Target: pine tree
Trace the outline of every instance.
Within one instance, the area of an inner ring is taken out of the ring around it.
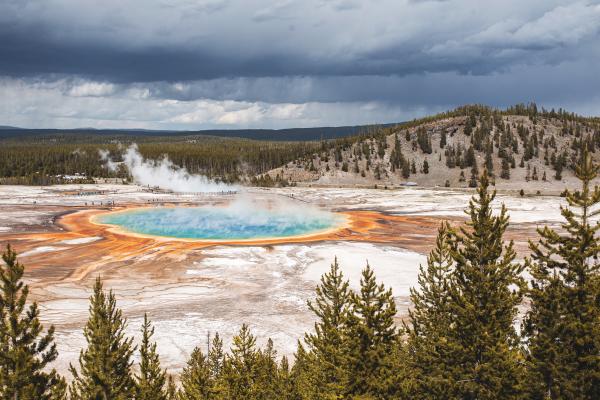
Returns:
[[[348,347],[349,351],[348,360],[348,371],[350,378],[347,388],[348,396],[370,396],[377,399],[389,398],[395,392],[392,366],[394,362],[392,355],[396,353],[395,346],[399,346],[398,333],[393,320],[396,313],[396,305],[390,288],[386,290],[383,284],[378,285],[373,271],[368,264],[362,272],[360,292],[352,295],[352,308],[350,317],[348,321],[349,336]]]
[[[491,148],[493,147],[490,144],[487,151],[486,149],[485,166],[485,167],[488,172],[489,175],[490,173],[490,176],[493,176],[493,170],[494,166],[493,161]]]
[[[462,399],[511,399],[520,397],[520,379],[523,373],[520,363],[519,339],[514,327],[517,314],[517,306],[521,303],[523,282],[520,276],[523,266],[513,262],[515,257],[512,241],[504,247],[503,236],[508,226],[508,216],[503,204],[499,215],[493,215],[491,204],[496,194],[488,192],[489,183],[487,174],[484,170],[476,195],[472,198],[466,211],[470,219],[452,239],[451,254],[454,261],[453,284],[450,288],[451,299],[450,309],[455,329],[451,331],[451,344],[456,350],[456,358],[452,359],[454,376],[462,377],[456,383],[457,396]]]
[[[447,222],[441,224],[436,241],[436,246],[428,255],[426,267],[420,266],[418,279],[419,289],[411,288],[411,301],[413,305],[409,313],[409,317],[407,349],[411,378],[414,382],[410,395],[410,399],[445,399],[452,398],[454,381],[451,373],[453,368],[448,363],[453,357],[448,336],[453,327],[450,306],[451,299],[450,288],[453,284],[453,261],[450,251],[450,239],[452,232]]]
[[[566,197],[569,207],[561,207],[561,213],[565,220],[562,224],[562,233],[548,227],[537,230],[541,238],[539,243],[530,242],[532,257],[527,263],[531,271],[532,279],[529,293],[531,308],[525,321],[525,333],[528,340],[528,361],[530,376],[531,397],[537,399],[600,399],[600,294],[600,265],[598,261],[600,250],[600,241],[597,236],[600,226],[595,219],[599,213],[596,206],[600,203],[600,188],[589,186],[598,173],[598,166],[594,165],[590,154],[586,150],[575,170],[576,175],[582,182],[582,190],[574,192],[566,191]]]
[[[195,347],[181,375],[181,388],[178,395],[178,400],[209,400],[213,398],[213,394],[211,389],[214,385],[211,376],[211,372],[208,360],[199,347]]]
[[[0,398],[8,400],[16,399],[25,400],[64,399],[65,382],[54,370],[46,371],[50,364],[56,359],[58,354],[54,342],[54,329],[52,325],[45,335],[39,319],[39,310],[35,301],[26,310],[26,304],[29,291],[28,286],[23,283],[24,266],[17,261],[16,254],[9,245],[2,256],[5,265],[0,265]]]
[[[211,387],[211,392],[214,397],[219,399],[225,394],[225,390],[222,378],[222,374],[226,356],[223,347],[223,342],[218,333],[216,333],[210,344],[208,354],[208,366],[210,371]]]
[[[410,164],[408,160],[404,160],[403,164],[402,165],[402,175],[405,179],[410,177]]]
[[[266,346],[264,349],[257,352],[256,374],[254,379],[253,398],[263,400],[275,399],[279,394],[280,386],[279,375],[278,377],[279,370],[276,359],[278,354],[274,348],[273,341],[269,338]]]
[[[477,162],[475,161],[472,166],[471,171],[471,175],[469,181],[469,187],[473,188],[477,187],[478,181],[478,171]]]
[[[294,355],[295,361],[291,369],[290,376],[292,388],[292,394],[295,395],[294,400],[320,400],[319,395],[315,392],[314,388],[317,387],[312,371],[316,363],[314,361],[314,354],[306,352],[306,351],[302,343],[299,340],[297,344],[297,349]]]
[[[151,343],[150,341],[154,333],[154,329],[148,319],[147,314],[144,314],[144,321],[142,327],[142,342],[140,348],[140,373],[136,376],[138,391],[136,400],[166,400],[165,384],[167,379],[165,371],[161,369],[159,357],[156,347],[156,343]]]
[[[278,397],[282,400],[293,400],[298,398],[297,394],[295,390],[293,376],[291,372],[288,360],[286,356],[283,356],[280,363],[278,372],[280,384],[279,390],[280,396]]]
[[[223,349],[223,343],[218,333],[216,333],[212,341],[209,352],[208,356],[208,360],[211,376],[215,381],[219,378],[222,371],[225,355]]]
[[[257,362],[258,356],[256,348],[256,339],[251,333],[247,325],[243,324],[238,334],[234,336],[231,351],[231,355],[227,357],[223,369],[223,377],[228,399],[254,399],[253,394],[255,390],[255,383],[257,371]]]
[[[95,282],[93,295],[90,297],[89,318],[83,332],[89,347],[79,353],[79,372],[71,365],[70,370],[74,378],[70,388],[71,398],[85,400],[107,399],[122,400],[130,399],[135,397],[136,387],[132,372],[132,355],[136,348],[132,345],[133,338],[125,338],[126,319],[122,315],[122,311],[117,308],[115,296],[112,291],[105,294],[101,280],[98,276]]]
[[[314,363],[313,377],[315,381],[314,391],[321,399],[338,398],[343,392],[349,378],[345,370],[346,354],[346,326],[349,316],[351,301],[351,294],[348,281],[344,280],[343,275],[335,258],[330,270],[321,277],[321,282],[316,289],[316,297],[314,301],[309,301],[308,306],[317,318],[314,327],[314,333],[305,334],[305,341],[313,357]]]
[[[500,177],[504,179],[510,179],[510,166],[508,160],[505,158],[502,159],[502,160]]]
[[[178,399],[178,395],[176,386],[172,375],[169,375],[167,380],[166,393],[166,399],[169,400],[176,400]]]

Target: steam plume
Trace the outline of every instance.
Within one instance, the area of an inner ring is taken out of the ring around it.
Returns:
[[[218,183],[202,175],[190,174],[187,169],[176,166],[172,162],[167,156],[160,160],[146,160],[140,153],[136,144],[132,144],[126,151],[123,157],[123,163],[128,169],[135,182],[142,185],[156,186],[176,192],[215,192],[237,190],[234,186],[222,183]],[[119,163],[112,162],[108,157],[108,152],[100,150],[100,155],[110,170],[115,171]]]

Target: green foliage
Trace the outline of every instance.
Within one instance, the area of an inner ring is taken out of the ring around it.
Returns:
[[[450,291],[453,284],[453,271],[454,261],[450,252],[452,230],[447,223],[443,223],[439,229],[435,247],[428,256],[426,267],[420,265],[418,279],[418,289],[411,288],[411,300],[413,305],[409,313],[407,348],[408,355],[407,360],[410,372],[410,399],[445,399],[452,398],[455,383],[452,374],[452,361],[454,357],[452,345],[452,341],[448,340],[449,332],[454,328],[451,312],[451,299]]]
[[[521,302],[523,281],[520,276],[524,266],[514,263],[515,252],[511,241],[506,247],[502,238],[508,225],[506,210],[503,205],[499,215],[493,215],[491,205],[496,193],[488,193],[488,178],[485,172],[480,180],[476,195],[472,198],[466,211],[471,220],[457,232],[444,223],[440,228],[434,249],[428,257],[427,267],[421,267],[419,273],[419,289],[410,291],[413,307],[409,315],[407,350],[410,375],[410,398],[419,399],[517,399],[523,397],[521,382],[524,374],[519,338],[514,327],[517,316],[517,308]]]
[[[148,319],[147,314],[144,314],[144,321],[142,327],[142,341],[140,347],[140,373],[136,376],[137,384],[137,400],[167,400],[167,395],[165,391],[165,387],[167,382],[166,372],[161,369],[159,357],[156,343],[150,342],[154,333],[154,329]]]
[[[422,153],[431,154],[432,152],[432,147],[431,138],[425,130],[425,129],[421,127],[417,131],[417,141],[421,150],[424,152]]]
[[[456,351],[451,372],[461,380],[455,382],[458,396],[464,399],[501,399],[521,398],[521,380],[523,373],[519,348],[519,338],[514,327],[517,314],[517,306],[521,303],[523,282],[520,276],[524,266],[514,263],[515,254],[512,242],[504,247],[503,236],[508,226],[508,218],[506,209],[503,204],[499,215],[493,215],[491,206],[496,194],[488,191],[489,181],[485,171],[481,178],[477,193],[471,200],[466,212],[470,220],[452,238],[450,253],[454,262],[453,283],[450,287],[450,314],[454,318],[449,340]]]
[[[351,294],[348,281],[344,280],[336,258],[330,268],[329,272],[323,275],[320,283],[316,290],[316,297],[314,301],[309,301],[308,306],[317,318],[314,328],[314,333],[305,333],[305,341],[311,354],[310,362],[310,378],[314,383],[311,390],[314,394],[314,398],[331,399],[339,398],[343,394],[349,379],[345,366],[347,359],[347,342],[348,338],[347,325],[351,303]]]
[[[135,137],[128,136],[118,138],[119,142],[126,146],[133,142],[137,142],[141,154],[146,158],[159,159],[167,155],[175,165],[182,166],[192,173],[201,173],[211,178],[229,182],[238,180],[242,177],[259,175],[301,157],[314,152],[318,147],[317,142],[275,142],[195,136],[151,137]],[[0,178],[7,183],[42,184],[61,183],[60,175],[72,175],[79,173],[87,177],[127,177],[127,172],[122,169],[114,173],[104,167],[104,162],[98,153],[101,149],[110,151],[111,157],[116,162],[122,161],[123,149],[114,144],[115,137],[86,137],[85,142],[77,143],[69,137],[47,137],[16,140],[0,140]]]
[[[214,384],[209,363],[207,358],[202,352],[200,348],[196,347],[193,351],[189,360],[181,375],[181,389],[178,395],[178,400],[209,400],[213,398],[214,393],[212,389]]]
[[[29,290],[22,280],[25,267],[17,261],[16,254],[9,245],[2,256],[4,264],[0,266],[0,398],[8,400],[18,399],[24,400],[65,399],[65,381],[53,370],[49,370],[49,364],[57,358],[56,346],[53,342],[54,328],[50,327],[45,335],[39,319],[39,310],[35,302],[26,307]]]
[[[132,363],[131,358],[135,349],[132,343],[133,339],[125,337],[126,320],[122,315],[122,311],[116,307],[116,300],[112,291],[105,293],[101,280],[97,278],[94,287],[94,294],[90,297],[89,318],[83,332],[88,345],[86,349],[81,351],[79,358],[79,372],[71,364],[70,369],[74,379],[70,388],[71,398],[79,400],[111,399],[118,400],[124,400],[134,398],[137,388],[132,373]]]
[[[351,312],[348,321],[348,357],[347,372],[350,377],[347,387],[347,395],[352,396],[370,396],[377,399],[386,399],[395,392],[392,366],[394,362],[392,356],[399,345],[399,336],[393,319],[396,314],[396,307],[391,289],[386,289],[383,284],[377,284],[374,273],[368,263],[366,268],[362,272],[362,277],[360,283],[360,292],[352,294]]]
[[[502,160],[500,177],[503,179],[510,179],[510,166],[509,161],[505,158],[502,159]]]
[[[600,283],[598,256],[600,249],[600,242],[597,236],[600,226],[595,219],[599,214],[597,206],[600,202],[600,191],[598,187],[590,188],[591,182],[598,175],[598,167],[593,164],[589,152],[585,151],[576,170],[576,175],[582,182],[582,190],[574,192],[566,191],[566,197],[569,207],[560,208],[564,221],[560,232],[548,227],[538,230],[540,237],[539,243],[530,242],[531,256],[527,263],[532,277],[530,290],[531,306],[525,321],[525,333],[528,340],[528,355],[530,394],[532,398],[569,399],[600,399]]]

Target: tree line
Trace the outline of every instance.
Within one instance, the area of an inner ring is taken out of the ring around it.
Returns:
[[[274,142],[224,138],[196,137],[178,137],[123,138],[107,141],[92,137],[88,143],[72,143],[52,138],[0,141],[0,183],[41,185],[45,184],[62,183],[61,176],[79,174],[87,178],[128,178],[128,171],[124,169],[112,171],[105,167],[105,161],[99,154],[99,150],[108,151],[114,162],[122,161],[124,150],[130,143],[142,140],[138,145],[140,153],[146,158],[159,159],[167,155],[174,164],[187,169],[192,174],[202,174],[213,179],[228,182],[239,182],[249,177],[269,171],[303,155],[319,146],[318,142]]]
[[[299,340],[293,362],[284,357],[279,358],[271,341],[259,348],[248,326],[243,324],[227,352],[220,336],[216,335],[206,353],[199,347],[195,348],[177,382],[162,369],[151,323],[145,316],[139,348],[123,332],[127,323],[112,291],[104,291],[100,277],[96,280],[89,308],[89,318],[83,332],[88,346],[81,351],[77,365],[71,365],[72,380],[69,384],[50,367],[57,356],[52,326],[44,334],[36,302],[27,306],[28,287],[22,281],[24,269],[9,246],[4,254],[0,275],[0,399],[103,399],[177,400],[219,399],[600,399],[600,243],[598,239],[600,189],[589,184],[600,171],[586,150],[580,158],[575,172],[581,183],[580,191],[566,192],[567,207],[560,207],[563,218],[560,231],[549,227],[538,228],[539,240],[530,242],[530,256],[518,263],[512,242],[503,240],[510,218],[504,205],[497,214],[491,211],[496,192],[489,190],[489,178],[484,170],[475,193],[466,208],[468,222],[459,226],[442,223],[426,264],[419,267],[418,286],[411,291],[412,308],[402,324],[395,323],[396,304],[391,290],[378,282],[369,264],[362,272],[359,290],[352,291],[336,260],[317,285],[315,298],[307,303],[315,318],[314,329]],[[139,351],[140,363],[134,368],[132,356]],[[518,308],[528,303],[522,317]],[[528,282],[522,272],[530,272]]]

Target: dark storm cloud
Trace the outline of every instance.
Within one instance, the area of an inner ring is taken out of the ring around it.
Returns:
[[[391,122],[478,101],[499,107],[531,99],[546,106],[562,106],[584,113],[600,113],[600,81],[596,73],[600,58],[600,1],[522,0],[287,0],[106,0],[102,2],[83,2],[71,0],[0,0],[0,106],[0,122],[26,125],[179,127],[184,126],[288,126],[382,122]]]
[[[481,3],[466,1],[441,2],[363,1],[299,1],[196,2],[185,0],[154,3],[134,1],[128,15],[114,4],[90,6],[89,3],[48,0],[43,7],[36,0],[0,5],[4,20],[0,28],[0,74],[12,76],[43,74],[72,74],[119,82],[148,81],[180,81],[233,77],[396,75],[432,72],[456,72],[466,74],[487,74],[525,63],[560,63],[561,57],[578,56],[598,40],[599,8],[593,2],[564,3],[549,1],[519,4],[511,16],[494,6],[481,7]],[[468,11],[478,5],[479,18]],[[451,18],[447,14],[450,10],[460,16]],[[503,1],[504,9],[510,8],[510,2]],[[422,18],[416,25],[412,18]],[[140,15],[138,7],[145,8]]]

